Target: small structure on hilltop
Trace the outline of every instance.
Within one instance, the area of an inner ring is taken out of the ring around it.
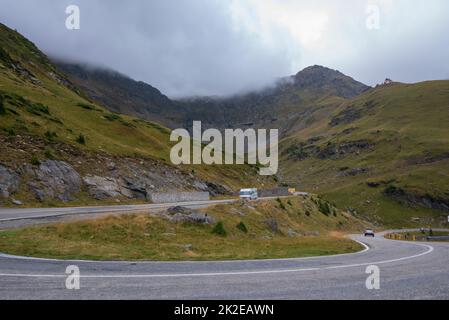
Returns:
[[[376,87],[386,86],[390,85],[394,83],[394,81],[389,78],[386,78],[382,84],[378,84]]]

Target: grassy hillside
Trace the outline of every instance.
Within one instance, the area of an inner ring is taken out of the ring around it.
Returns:
[[[169,141],[170,130],[153,122],[110,112],[86,99],[83,93],[54,68],[48,59],[36,46],[16,32],[0,24],[0,139],[1,143],[0,164],[17,171],[22,166],[28,164],[37,165],[41,162],[48,159],[64,160],[72,165],[82,174],[96,174],[105,168],[105,161],[114,160],[127,162],[129,158],[133,161],[150,161],[155,168],[159,165],[164,167],[163,171],[180,171],[187,175],[192,175],[204,181],[222,184],[231,189],[254,185],[273,184],[274,180],[258,177],[256,168],[245,166],[196,166],[175,168],[170,164],[169,153],[172,145]],[[28,194],[25,186],[22,195]],[[180,174],[179,179],[185,179]]]
[[[171,221],[161,213],[150,215],[109,216],[94,220],[65,223],[0,232],[0,252],[22,255],[43,257],[106,260],[193,260],[251,259],[299,257],[353,252],[361,249],[360,245],[344,237],[343,234],[349,232],[361,232],[365,224],[348,213],[338,210],[331,205],[315,197],[293,197],[288,199],[221,205],[203,210],[215,221],[209,224],[184,223]]]
[[[395,226],[412,225],[440,224],[449,211],[449,101],[449,81],[433,81],[415,84],[404,84],[396,83],[375,88],[351,100],[338,103],[324,102],[309,115],[299,120],[282,143],[282,164],[284,180],[299,183],[303,189],[321,193],[341,206],[353,208],[373,220]],[[413,218],[422,217],[420,222]]]
[[[56,67],[69,77],[69,79],[82,89],[92,100],[112,111],[158,122],[173,128],[178,128],[184,125],[183,119],[185,110],[160,92],[159,90],[143,82],[137,81],[119,73],[112,71],[79,64],[67,63],[55,60]]]

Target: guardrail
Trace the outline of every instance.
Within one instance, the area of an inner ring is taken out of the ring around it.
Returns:
[[[427,238],[426,236],[427,241],[449,241],[449,236],[428,236]]]

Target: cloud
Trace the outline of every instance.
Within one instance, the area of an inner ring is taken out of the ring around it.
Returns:
[[[288,0],[136,0],[129,2],[114,0],[2,0],[0,4],[0,20],[28,37],[47,53],[57,57],[109,67],[155,86],[171,97],[194,95],[225,95],[266,85],[279,77],[292,74],[311,64],[322,64],[339,70],[369,84],[374,84],[388,77],[401,81],[413,82],[428,79],[448,78],[449,72],[447,61],[449,49],[446,39],[449,29],[449,24],[445,18],[449,8],[449,2],[442,0],[417,0],[412,2],[405,0],[351,0],[343,1],[321,0],[314,1]],[[79,5],[81,12],[81,30],[71,32],[65,28],[65,8],[71,4]],[[367,5],[378,5],[380,12],[380,28],[372,31],[366,27]]]

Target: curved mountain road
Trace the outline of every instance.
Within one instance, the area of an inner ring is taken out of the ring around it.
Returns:
[[[434,243],[428,244],[394,241],[379,237],[373,239],[353,236],[354,240],[364,243],[367,248],[362,252],[344,255],[295,259],[209,262],[105,262],[71,261],[37,259],[0,255],[0,299],[449,299],[449,243]],[[80,290],[69,290],[65,288],[66,276],[65,272],[68,265],[77,265],[81,271]],[[365,285],[367,277],[366,267],[374,264],[380,268],[380,290],[368,290]]]
[[[221,204],[235,203],[238,199],[225,199],[223,200],[196,201],[156,204],[128,205],[102,206],[70,207],[58,208],[0,208],[0,229],[5,229],[13,227],[25,225],[33,225],[42,222],[47,223],[49,220],[62,219],[69,217],[90,217],[105,214],[115,214],[146,211],[153,210],[161,210],[176,206],[182,206],[190,208],[201,208]],[[273,198],[260,198],[259,201],[269,199]]]

